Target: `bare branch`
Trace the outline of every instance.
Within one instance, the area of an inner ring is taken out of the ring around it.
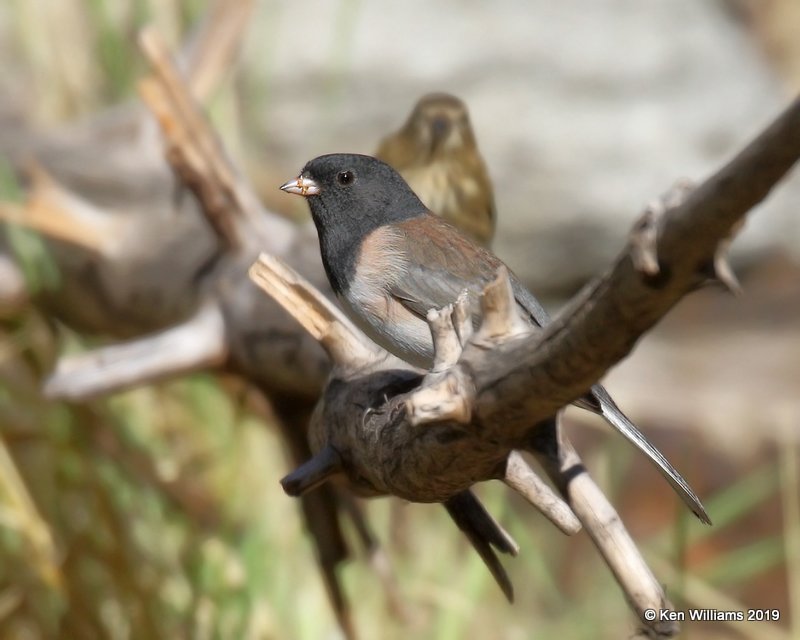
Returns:
[[[306,330],[313,337],[322,344],[336,365],[351,370],[358,370],[394,359],[393,357],[363,335],[339,309],[313,287],[306,279],[275,257],[262,253],[250,269],[249,274],[251,279],[285,308]],[[399,360],[396,365],[405,366]]]
[[[271,288],[331,353],[341,374],[327,387],[318,423],[317,450],[327,445],[338,453],[346,479],[356,490],[370,495],[391,493],[410,500],[446,502],[480,480],[501,479],[531,494],[536,483],[518,470],[509,474],[509,459],[520,449],[537,452],[614,572],[637,612],[669,606],[664,594],[642,561],[614,511],[584,471],[575,450],[542,427],[561,407],[578,397],[629,351],[638,339],[679,300],[712,272],[725,279],[720,245],[750,208],[763,198],[800,155],[800,103],[795,104],[744,152],[665,214],[648,233],[647,268],[636,268],[633,249],[623,253],[610,271],[591,285],[545,331],[532,333],[518,318],[508,279],[501,275],[484,296],[484,325],[470,340],[471,327],[462,303],[451,320],[463,351],[454,363],[453,337],[446,334],[437,372],[424,376],[369,344],[308,284],[275,272],[265,278],[279,283]],[[264,232],[261,205],[225,155],[222,146],[188,92],[157,36],[145,34],[142,41],[156,72],[143,86],[143,95],[156,114],[167,141],[167,156],[177,174],[192,188],[227,250],[226,279],[213,282],[228,322],[233,366],[268,391],[292,386],[269,370],[272,343],[265,337],[256,357],[249,341],[257,322],[284,328],[279,313],[258,319],[259,310],[273,311],[241,284],[242,263],[253,261],[257,245],[284,257],[299,234],[286,223]],[[135,357],[139,373],[98,357],[66,374],[61,367],[52,383],[60,394],[105,390],[166,372],[162,364],[155,364],[153,343],[186,328],[182,326],[145,341],[106,350],[105,357]],[[191,363],[224,357],[223,331],[212,331],[210,346],[188,348]],[[313,394],[328,370],[319,353],[310,367],[318,373],[297,385],[308,395]],[[326,580],[339,612],[345,611],[333,570],[343,553],[327,560]],[[669,636],[675,629],[648,627],[651,632]],[[107,253],[101,237],[86,243]],[[318,469],[311,476],[312,485],[328,476]],[[59,224],[63,238],[70,232],[67,224]],[[561,525],[575,528],[567,514]],[[172,362],[169,372],[182,370]]]
[[[482,341],[495,342],[499,339],[511,338],[515,336],[530,334],[532,330],[530,324],[521,318],[517,306],[508,273],[506,267],[500,267],[495,280],[486,287],[481,298],[482,322],[475,340]]]
[[[571,509],[530,467],[519,452],[514,451],[508,456],[505,474],[503,481],[527,500],[563,532],[568,535],[572,535],[581,530],[580,522]]]
[[[455,303],[453,311],[452,321],[459,339],[462,349],[467,343],[473,334],[472,316],[470,310],[469,294],[467,290],[463,290],[459,295]]]
[[[462,352],[462,346],[455,328],[453,315],[455,310],[452,304],[440,309],[432,309],[427,312],[427,319],[433,340],[434,354],[434,360],[431,372],[438,373],[446,370],[455,364]]]
[[[142,96],[158,120],[165,140],[166,157],[174,172],[194,194],[222,247],[221,258],[208,284],[224,313],[229,332],[230,365],[264,392],[270,393],[274,405],[283,409],[279,426],[296,464],[301,464],[311,456],[306,430],[311,403],[329,367],[323,353],[304,335],[294,329],[290,320],[269,301],[264,300],[243,274],[261,249],[305,263],[307,273],[321,272],[318,253],[311,253],[296,244],[304,238],[303,232],[287,221],[265,211],[247,182],[228,159],[219,140],[175,69],[165,48],[155,32],[142,33],[142,45],[156,73],[141,84]],[[345,637],[354,638],[355,632],[346,599],[336,574],[336,567],[349,556],[339,522],[340,499],[330,486],[325,486],[300,498],[306,523],[315,545],[322,574],[335,614]],[[337,332],[348,333],[340,323],[328,325],[331,344],[344,343],[334,339]],[[291,282],[284,290],[295,295],[303,288]],[[323,306],[311,302],[306,309],[319,311]]]
[[[340,453],[347,478],[354,487],[367,494],[394,494],[409,500],[446,502],[478,481],[507,476],[508,458],[514,449],[525,448],[538,455],[613,572],[642,623],[642,632],[651,637],[670,637],[679,631],[676,623],[644,620],[645,609],[661,610],[671,606],[615,512],[587,474],[576,452],[560,434],[552,417],[562,407],[581,396],[615,363],[628,353],[637,339],[678,301],[706,277],[718,254],[719,246],[746,212],[769,192],[800,155],[800,101],[795,104],[727,166],[662,215],[655,233],[648,233],[649,254],[659,271],[649,275],[638,270],[628,248],[610,271],[586,288],[550,326],[534,333],[520,323],[508,277],[501,272],[483,296],[483,324],[454,365],[449,353],[436,359],[442,370],[417,379],[386,370],[327,386],[319,420],[323,433],[317,437]],[[436,407],[421,420],[416,412],[426,393],[441,406],[457,371],[466,377],[451,388],[458,399],[461,389],[474,389],[474,404],[470,413],[442,411]],[[440,314],[431,316],[439,345],[451,345]]]
[[[427,317],[433,340],[434,358],[432,369],[425,377],[424,383],[421,388],[407,398],[405,406],[411,424],[415,426],[436,421],[451,420],[463,424],[470,423],[474,391],[465,373],[455,366],[462,352],[462,344],[455,322],[465,323],[467,301],[465,296],[460,296],[456,305],[449,305],[440,310],[434,309],[429,310]],[[467,333],[462,325],[461,333]]]
[[[288,221],[283,228],[272,228],[267,236],[259,232],[261,228],[260,219],[264,212],[259,200],[244,178],[234,167],[225,152],[222,144],[189,91],[164,42],[153,28],[142,30],[140,37],[140,47],[154,70],[154,75],[140,82],[141,97],[156,117],[164,135],[167,159],[176,173],[202,204],[202,210],[225,248],[238,249],[245,243],[278,252],[284,250],[294,234]]]
[[[485,422],[503,424],[506,435],[515,430],[514,423],[523,430],[532,420],[542,419],[580,396],[612,366],[628,354],[640,336],[653,326],[683,296],[705,279],[709,265],[714,261],[719,245],[752,207],[763,199],[800,156],[800,101],[796,101],[771,125],[727,165],[693,191],[681,205],[665,213],[658,236],[657,253],[661,271],[654,279],[645,277],[636,269],[628,251],[622,253],[611,270],[587,286],[545,330],[543,336],[517,340],[502,346],[487,359],[486,353],[471,353],[468,346],[464,355],[476,372],[475,384],[479,392],[477,410]]]
[[[202,307],[191,319],[180,325],[147,337],[78,355],[61,358],[45,383],[43,392],[46,397],[76,400],[120,390],[182,373],[210,368],[222,364],[228,356],[223,315],[215,304],[209,304]]]
[[[418,390],[408,396],[405,403],[409,421],[411,425],[416,426],[432,422],[453,421],[462,424],[469,424],[472,417],[472,407],[474,400],[474,389],[469,378],[460,368],[456,367],[443,374],[433,374],[427,377],[424,385]]]
[[[221,146],[215,136],[206,135],[209,130],[204,121],[204,117],[191,98],[163,41],[155,30],[143,30],[140,36],[141,47],[156,72],[156,77],[143,80],[140,84],[141,97],[157,118],[165,135],[165,141],[168,146],[167,157],[182,180],[204,204],[204,210],[212,227],[227,248],[239,248],[242,239],[231,215],[241,214],[241,208],[230,188],[234,181],[226,161],[220,161]],[[218,185],[197,178],[212,173],[227,189],[214,189]]]
[[[111,260],[118,254],[124,238],[128,236],[127,221],[124,215],[109,216],[89,202],[63,187],[40,165],[30,161],[28,168],[31,183],[25,204],[0,203],[0,219],[38,232],[48,237],[73,244]]]
[[[326,446],[311,458],[280,481],[283,488],[287,495],[295,497],[301,496],[308,492],[313,490],[336,475],[343,473],[341,459],[336,451],[331,446]]]
[[[577,453],[561,431],[560,418],[542,423],[536,440],[532,445],[533,452],[568,501],[570,506],[614,575],[629,603],[637,614],[648,636],[658,638],[672,637],[678,633],[679,626],[676,622],[649,621],[643,615],[648,608],[656,611],[672,608],[661,586],[646,564],[615,510],[602,492],[592,480]]]

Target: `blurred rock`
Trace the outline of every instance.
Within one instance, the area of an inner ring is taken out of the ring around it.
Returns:
[[[630,357],[610,372],[607,382],[620,406],[648,432],[660,426],[670,433],[663,439],[685,443],[692,432],[701,434],[704,445],[730,461],[747,462],[774,446],[790,442],[800,444],[800,397],[797,392],[800,387],[800,267],[779,256],[762,262],[742,278],[743,296],[735,297],[717,288],[708,288],[686,298],[643,340]]]
[[[537,292],[567,292],[606,266],[621,248],[631,223],[646,203],[683,176],[699,180],[719,166],[790,99],[742,23],[724,4],[687,0],[653,0],[644,4],[614,0],[464,2],[337,3],[309,0],[300,14],[275,1],[265,3],[251,30],[246,55],[251,92],[268,97],[258,114],[266,157],[280,160],[288,177],[313,156],[332,151],[372,152],[381,136],[399,126],[420,94],[443,89],[463,97],[470,107],[478,139],[495,182],[500,224],[495,248]],[[778,244],[800,256],[800,224],[790,204],[800,196],[800,180],[794,178],[746,227],[733,251],[739,263],[760,258]]]
[[[495,183],[500,225],[494,249],[541,295],[564,295],[607,266],[624,244],[630,225],[645,205],[682,176],[702,180],[746,141],[790,99],[762,52],[762,44],[730,2],[586,0],[557,4],[540,1],[502,0],[491,5],[476,2],[402,3],[306,2],[302,17],[275,0],[263,3],[248,34],[242,79],[247,137],[264,160],[257,181],[266,195],[269,207],[280,207],[287,200],[276,187],[313,156],[330,151],[373,152],[379,139],[402,123],[419,95],[432,90],[451,91],[468,101],[481,148]],[[9,111],[2,98],[2,151],[16,156],[35,155],[69,185],[89,194],[100,207],[110,204],[96,175],[112,166],[140,204],[163,192],[163,180],[155,187],[130,165],[144,155],[134,147],[112,157],[89,148],[83,156],[58,151],[84,138],[115,138],[125,126],[125,108],[91,119],[91,127],[74,126],[33,139]],[[794,176],[746,225],[733,250],[736,265],[752,263],[781,246],[796,260],[800,258],[800,222],[793,205],[800,197],[800,180]],[[160,147],[151,135],[139,136],[149,153]],[[24,91],[12,91],[16,104],[25,104]],[[5,67],[3,77],[15,75]]]

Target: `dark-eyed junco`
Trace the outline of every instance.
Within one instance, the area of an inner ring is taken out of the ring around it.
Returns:
[[[432,338],[426,320],[428,310],[442,307],[456,300],[462,290],[468,290],[477,316],[479,293],[494,277],[502,261],[489,251],[475,244],[451,225],[432,214],[395,170],[375,157],[351,154],[330,154],[311,160],[296,178],[280,187],[285,191],[306,196],[318,232],[323,263],[333,289],[355,321],[377,342],[406,361],[422,366],[430,366],[433,354]],[[599,414],[654,462],[681,498],[701,521],[711,523],[702,504],[683,478],[620,410],[603,387],[597,384],[576,404]],[[534,325],[545,326],[550,318],[535,297],[511,274],[512,286],[519,309]]]
[[[443,93],[432,93],[424,96],[418,101],[405,124],[397,132],[385,137],[375,155],[396,169],[432,212],[442,217],[484,246],[489,246],[495,231],[495,211],[492,187],[488,172],[479,152],[465,104],[459,98]]]

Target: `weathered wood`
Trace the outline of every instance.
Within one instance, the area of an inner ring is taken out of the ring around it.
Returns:
[[[724,168],[659,217],[658,232],[648,235],[646,270],[631,256],[642,247],[628,247],[608,272],[586,287],[552,324],[537,332],[515,323],[515,308],[507,276],[503,272],[484,294],[483,323],[453,363],[453,340],[444,335],[451,309],[429,315],[437,345],[447,351],[436,359],[437,370],[425,376],[389,369],[331,377],[317,419],[318,442],[337,451],[350,484],[366,494],[392,494],[417,502],[445,502],[477,482],[503,477],[509,455],[518,447],[537,453],[602,554],[642,622],[642,630],[653,637],[668,637],[678,632],[678,625],[644,620],[643,611],[671,606],[609,503],[587,475],[576,452],[560,434],[552,417],[566,404],[578,398],[631,349],[637,340],[675,304],[706,278],[721,249],[746,213],[763,198],[800,157],[800,100],[796,102]],[[472,410],[452,411],[452,395],[472,405]],[[424,397],[425,419],[420,421],[414,397]]]
[[[525,498],[563,532],[568,535],[572,535],[581,530],[581,523],[571,509],[530,467],[524,460],[519,452],[512,452],[507,458],[505,474],[503,480],[507,485]]]
[[[483,479],[508,479],[508,462],[515,449],[526,448],[551,461],[548,471],[604,555],[638,613],[645,605],[666,600],[612,511],[588,478],[567,442],[547,435],[542,425],[563,406],[580,395],[611,366],[627,354],[638,339],[681,298],[719,265],[720,247],[745,213],[763,198],[800,155],[800,106],[796,103],[736,159],[663,214],[649,240],[652,250],[645,275],[626,251],[606,274],[586,288],[547,329],[535,333],[515,322],[505,280],[500,276],[495,303],[488,294],[483,325],[473,337],[464,314],[451,321],[463,350],[454,361],[454,341],[443,333],[445,348],[435,372],[425,374],[382,354],[346,358],[347,329],[343,323],[324,334],[308,336],[278,304],[261,295],[245,274],[261,249],[283,257],[310,278],[322,301],[329,292],[312,232],[264,211],[237,171],[233,171],[202,115],[174,91],[181,88],[180,75],[160,73],[160,91],[146,90],[157,107],[173,171],[188,183],[206,180],[175,203],[175,183],[161,159],[152,159],[152,128],[137,119],[134,148],[148,150],[147,170],[158,178],[144,194],[129,185],[114,194],[127,193],[129,201],[114,200],[118,224],[128,206],[147,206],[150,216],[137,216],[123,237],[133,239],[109,250],[103,242],[86,239],[83,247],[65,246],[66,234],[52,247],[67,276],[63,290],[50,294],[49,304],[61,305],[60,316],[73,324],[111,335],[137,335],[185,322],[205,301],[212,300],[224,319],[229,366],[272,395],[278,406],[282,398],[313,400],[332,371],[319,341],[340,361],[364,364],[332,372],[311,432],[317,450],[329,444],[338,452],[350,487],[366,495],[396,494],[411,500],[444,502]],[[284,434],[299,463],[311,455],[299,418],[293,423],[284,420]],[[332,569],[347,552],[337,544],[326,557],[326,579],[341,613],[344,609]],[[91,203],[103,211],[110,199],[106,193]],[[112,182],[127,174],[117,166],[108,176]],[[335,507],[324,517],[337,528]],[[458,397],[457,410],[447,407],[448,398]],[[626,550],[620,556],[608,551],[615,545]],[[414,406],[431,407],[420,417]],[[648,626],[655,633],[674,633]],[[640,586],[643,596],[630,595]]]
[[[676,302],[705,278],[705,268],[715,259],[719,242],[725,242],[732,228],[787,170],[800,154],[800,101],[795,104],[731,163],[695,190],[683,204],[665,213],[658,239],[658,254],[663,273],[655,282],[641,275],[625,250],[612,270],[593,283],[545,330],[508,337],[501,323],[490,317],[491,330],[479,331],[466,346],[458,364],[447,372],[460,368],[467,372],[475,389],[472,423],[480,425],[478,438],[464,426],[450,422],[428,425],[422,433],[404,407],[426,385],[408,390],[409,380],[401,380],[394,393],[381,391],[381,386],[392,382],[385,371],[361,378],[353,385],[329,385],[325,418],[332,438],[341,438],[342,445],[371,463],[358,478],[379,492],[394,493],[415,501],[441,501],[454,491],[467,488],[477,481],[497,477],[497,466],[510,449],[521,447],[536,432],[530,428],[579,396],[632,348],[634,342]],[[365,448],[359,449],[357,429],[349,425],[363,425]],[[361,416],[354,406],[378,407],[368,415]],[[502,337],[490,350],[485,343],[497,335]],[[460,462],[451,468],[441,461],[457,458]],[[747,187],[750,175],[756,177],[753,186]],[[382,397],[389,399],[385,404],[374,400]],[[697,218],[698,230],[689,220]]]
[[[219,367],[226,361],[228,353],[224,322],[220,309],[215,304],[207,304],[200,308],[196,314],[184,323],[148,337],[110,346],[73,356],[60,358],[55,369],[46,380],[43,389],[44,395],[51,398],[80,399],[112,392],[186,373]]]

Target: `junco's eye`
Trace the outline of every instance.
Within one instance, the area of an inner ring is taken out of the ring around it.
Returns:
[[[337,178],[337,182],[342,186],[347,186],[353,183],[355,176],[353,172],[348,170],[349,171],[343,171],[338,173]]]

